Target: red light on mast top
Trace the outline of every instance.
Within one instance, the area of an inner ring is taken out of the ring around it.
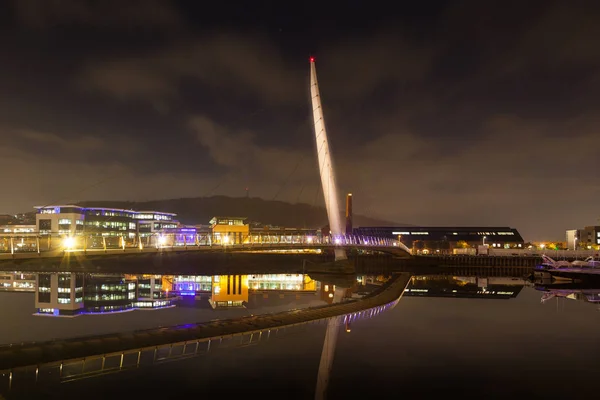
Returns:
[[[311,56],[309,59],[311,63],[315,61],[314,57]]]

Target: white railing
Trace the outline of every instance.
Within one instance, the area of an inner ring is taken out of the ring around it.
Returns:
[[[363,248],[396,247],[410,253],[409,249],[396,239],[357,235],[342,235],[336,236],[251,233],[249,235],[233,234],[183,233],[156,233],[148,235],[131,234],[103,236],[95,234],[78,234],[74,235],[54,234],[41,235],[35,232],[30,233],[0,234],[0,254],[37,254],[60,251],[88,251],[131,250],[148,251],[153,249],[178,248],[184,248],[189,249],[198,248],[267,247],[283,247],[288,246],[308,248],[315,247],[348,247]]]

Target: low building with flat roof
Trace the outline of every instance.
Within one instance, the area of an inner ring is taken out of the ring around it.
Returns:
[[[216,244],[239,244],[247,242],[249,239],[249,234],[250,230],[249,225],[246,223],[247,217],[238,217],[216,216],[209,221],[212,232],[212,241]]]
[[[596,250],[600,249],[600,226],[587,226],[581,229],[566,230],[566,244],[567,248],[575,250],[580,249],[592,250]]]
[[[523,248],[525,242],[517,229],[508,227],[434,227],[404,226],[402,227],[360,227],[353,230],[354,235],[363,236],[385,237],[399,240],[409,248],[413,249],[413,253],[427,252],[450,253],[453,249],[466,247],[473,248],[479,245],[487,245],[491,248],[507,249],[514,248]]]

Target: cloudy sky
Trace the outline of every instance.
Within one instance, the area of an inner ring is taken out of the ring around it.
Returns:
[[[297,6],[261,6],[259,2],[186,2],[146,0],[88,2],[80,0],[11,0],[0,13],[0,169],[2,176],[0,214],[27,211],[34,205],[89,200],[143,200],[214,195],[244,196],[247,187],[251,196],[312,204],[322,204],[309,104],[308,55],[316,57],[324,111],[341,192],[354,193],[355,212],[402,223],[429,225],[507,225],[518,228],[528,240],[564,238],[564,230],[599,223],[600,186],[598,182],[600,81],[599,8],[595,1],[555,1],[373,2],[349,1],[316,10],[314,1]]]

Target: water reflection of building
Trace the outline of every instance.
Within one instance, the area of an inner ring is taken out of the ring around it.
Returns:
[[[257,274],[249,276],[249,298],[247,307],[250,309],[256,309],[264,307],[274,307],[293,304],[307,303],[318,299],[318,293],[319,283],[308,276],[303,274]]]
[[[163,283],[168,290],[174,293],[184,296],[193,296],[205,293],[210,293],[212,290],[212,283],[213,279],[212,276],[200,276],[178,275],[173,276],[165,276],[163,279]]]
[[[330,304],[329,291],[335,290],[335,283],[322,284],[305,274],[272,274],[197,276],[189,275],[127,275],[60,273],[42,273],[29,276],[32,281],[30,285],[36,293],[36,315],[73,316],[84,314],[96,314],[128,311],[136,309],[157,309],[176,305],[198,307],[208,307],[213,309],[242,308],[259,308],[265,306],[278,306],[297,301],[311,301],[321,299]],[[356,282],[356,288],[349,289],[346,297],[351,297],[360,285]],[[6,276],[12,279],[14,274],[0,272],[0,277]],[[361,281],[374,279],[369,277],[362,277]],[[25,273],[23,279],[29,278]]]
[[[163,277],[160,275],[143,275],[137,278],[137,286],[138,290],[137,297],[147,299],[156,299],[163,298],[167,295],[163,290]]]
[[[312,280],[308,275],[300,274],[256,274],[248,276],[249,285],[251,290],[258,291],[267,291],[271,290],[284,291],[310,291],[314,292],[316,289],[316,281]]]
[[[120,311],[125,311],[133,308],[133,303],[136,299],[136,282],[120,276],[89,276],[85,282],[85,293],[84,298],[86,311],[93,313],[102,313]]]
[[[316,293],[319,284],[307,275],[301,274],[254,274],[252,275],[233,275],[199,276],[179,275],[163,277],[163,286],[165,290],[170,290],[172,294],[181,296],[189,305],[192,300],[197,301],[208,300],[212,308],[237,308],[247,306],[251,295],[273,300],[273,296],[269,297],[269,293],[276,293],[280,300],[298,299],[299,293]],[[261,302],[253,298],[252,307]]]
[[[320,299],[328,304],[333,304],[334,300],[334,293],[336,289],[336,285],[331,283],[325,282],[320,282]],[[359,290],[360,284],[358,281],[351,286],[345,289],[345,291],[343,299],[351,298],[355,296],[353,295]]]
[[[516,298],[525,284],[525,280],[511,277],[489,278],[444,276],[431,276],[419,276],[413,277],[404,293],[405,296],[436,297],[475,298],[498,299],[505,299]]]
[[[218,275],[213,276],[212,287],[212,294],[209,300],[210,303],[213,308],[221,308],[244,307],[248,300],[249,291],[248,290],[248,275]]]
[[[138,291],[138,280],[119,275],[103,275],[72,273],[39,273],[35,282],[37,287],[35,301],[36,315],[67,316],[75,316],[83,314],[100,314],[104,313],[128,311],[136,309],[155,309],[173,306],[173,299],[166,299],[158,292],[154,298],[154,291],[156,287],[156,277],[146,279],[142,278],[142,282],[154,282],[153,287],[148,290],[144,287],[140,297]]]
[[[44,273],[38,274],[36,282],[37,291],[35,299],[35,307],[37,310],[37,314],[41,314],[59,316],[73,316],[79,314],[83,308],[83,289],[84,279],[83,274],[73,273]]]
[[[36,274],[26,273],[22,273],[0,272],[0,290],[8,291],[29,292],[35,291],[36,285]]]

